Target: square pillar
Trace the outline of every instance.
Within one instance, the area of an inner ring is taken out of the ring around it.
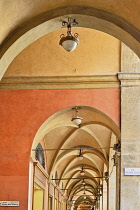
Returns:
[[[133,210],[131,209],[140,210],[140,176],[124,176],[124,167],[140,167],[140,61],[138,57],[127,47],[123,43],[122,48],[122,57],[121,61],[122,71],[118,76],[121,82],[121,194],[120,209],[123,210]]]

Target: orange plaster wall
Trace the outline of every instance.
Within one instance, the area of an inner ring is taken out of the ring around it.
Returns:
[[[0,201],[16,201],[20,201],[20,207],[5,207],[0,207],[0,210],[9,210],[9,208],[11,209],[10,210],[20,209],[21,210],[27,210],[28,200],[28,187],[27,189],[28,184],[28,180],[26,176],[10,176],[10,171],[8,176],[0,176]]]
[[[120,109],[119,99],[120,99],[120,89],[87,89],[85,90],[34,90],[0,91],[0,114],[1,118],[0,123],[0,131],[1,129],[0,141],[0,200],[14,200],[20,201],[20,207],[17,209],[23,210],[27,210],[28,177],[30,152],[33,140],[36,133],[39,128],[45,120],[56,112],[71,106],[80,105],[91,106],[98,109],[106,114],[115,121],[117,125],[119,125]],[[13,210],[12,206],[10,209]],[[7,209],[7,207],[2,209]]]

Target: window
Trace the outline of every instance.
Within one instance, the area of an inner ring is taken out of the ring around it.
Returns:
[[[35,157],[38,162],[39,160],[39,162],[45,170],[45,163],[44,152],[41,144],[39,143],[36,148],[36,150]]]

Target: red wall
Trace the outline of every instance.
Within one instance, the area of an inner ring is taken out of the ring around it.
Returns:
[[[45,120],[56,112],[71,106],[80,105],[90,106],[98,109],[103,112],[115,121],[116,124],[119,125],[120,111],[120,89],[87,89],[85,90],[38,90],[0,91],[0,177],[0,200],[7,200],[20,201],[20,207],[17,209],[23,210],[27,210],[28,188],[28,168],[29,164],[30,152],[33,140],[36,133],[39,128]],[[0,207],[5,210],[10,208],[7,207]],[[10,207],[11,210],[15,210],[15,207]]]

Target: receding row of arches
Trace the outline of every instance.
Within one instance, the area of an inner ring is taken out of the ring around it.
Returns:
[[[79,125],[75,125],[71,120],[73,112],[73,107],[70,107],[57,113],[52,116],[41,126],[36,135],[32,147],[32,153],[31,151],[32,162],[37,161],[36,167],[41,164],[49,184],[45,185],[44,188],[48,194],[48,198],[54,199],[54,203],[48,208],[57,209],[55,202],[59,203],[56,205],[61,207],[63,202],[63,208],[72,209],[98,209],[98,205],[103,205],[101,201],[108,182],[114,168],[115,164],[115,153],[119,150],[113,145],[117,145],[120,139],[120,132],[118,126],[107,116],[95,108],[85,106],[81,106],[80,113],[83,119],[82,123]],[[37,173],[33,175],[38,177],[38,181],[42,175]],[[52,190],[52,188],[57,189],[57,193]],[[60,199],[60,193],[63,198]],[[51,189],[49,193],[48,187]],[[33,209],[36,209],[35,205]],[[113,177],[114,181],[115,177]],[[115,197],[115,190],[114,195]]]

